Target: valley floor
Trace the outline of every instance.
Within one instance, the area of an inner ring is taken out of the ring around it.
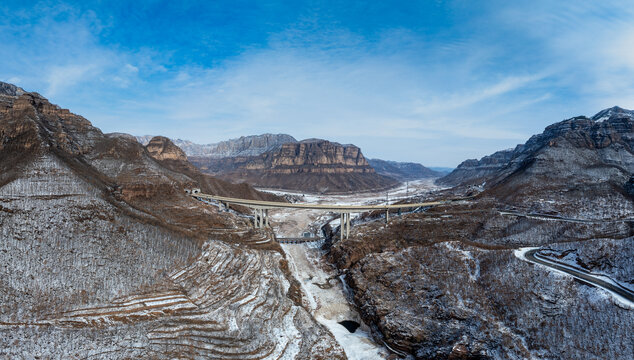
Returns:
[[[349,359],[386,359],[390,353],[383,344],[375,343],[369,333],[369,327],[363,323],[360,316],[348,299],[345,282],[337,276],[336,268],[324,261],[323,240],[301,244],[282,244],[282,248],[286,254],[292,274],[301,284],[304,295],[303,304],[318,322],[326,326],[344,349]],[[279,195],[288,195],[305,202],[324,204],[369,204],[384,203],[387,197],[390,202],[413,195],[425,193],[437,189],[432,180],[417,180],[386,192],[339,195],[326,195],[304,194],[294,192],[270,191]],[[332,226],[339,226],[339,215],[316,210],[277,209],[270,212],[273,227],[277,237],[300,237],[305,230],[319,236],[319,228],[330,220]],[[360,326],[353,334],[338,322],[347,321],[357,322]]]

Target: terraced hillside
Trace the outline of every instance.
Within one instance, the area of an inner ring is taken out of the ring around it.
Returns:
[[[250,229],[249,219],[236,212],[219,212],[217,208],[195,201],[184,194],[184,188],[196,186],[207,191],[229,195],[268,198],[245,185],[237,186],[215,180],[193,170],[181,172],[188,164],[167,164],[129,136],[118,134],[105,135],[83,118],[51,104],[43,97],[3,83],[0,87],[0,336],[0,358],[87,358],[110,359],[148,358],[155,359],[191,358],[198,359],[271,359],[346,358],[330,333],[315,322],[299,303],[301,295],[270,232]]]

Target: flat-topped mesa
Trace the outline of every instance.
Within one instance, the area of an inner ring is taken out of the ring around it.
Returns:
[[[169,139],[165,137],[161,136],[153,137],[145,147],[152,157],[158,160],[168,160],[187,161],[187,157],[184,151],[177,146]]]
[[[359,191],[388,188],[397,184],[396,180],[377,174],[367,161],[358,147],[353,145],[346,145],[319,139],[309,139],[298,142],[287,143],[257,156],[241,156],[221,158],[199,157],[189,157],[190,161],[202,170],[230,181],[237,182],[243,181],[263,187],[325,193]]]
[[[263,169],[270,164],[271,172],[282,173],[304,172],[311,173],[374,173],[374,169],[369,164],[361,152],[359,148],[353,145],[343,145],[323,140],[313,140],[296,143],[289,143],[285,144],[276,152],[274,152],[269,156],[264,157],[263,162],[258,165]]]

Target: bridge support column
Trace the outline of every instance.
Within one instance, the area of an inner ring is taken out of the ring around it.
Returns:
[[[269,222],[268,209],[265,209],[264,212],[265,223],[265,227],[269,228]]]
[[[344,237],[344,213],[341,213],[340,216],[340,240],[343,241]]]
[[[386,209],[386,224],[390,223],[389,222],[389,209]]]
[[[346,216],[346,239],[350,238],[349,237],[350,227],[350,213],[347,213]]]

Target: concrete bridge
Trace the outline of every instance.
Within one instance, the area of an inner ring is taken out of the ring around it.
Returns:
[[[195,190],[188,192],[192,197],[200,199],[212,200],[217,202],[222,206],[226,206],[229,204],[239,205],[253,209],[254,214],[254,226],[257,228],[269,227],[268,210],[276,208],[310,209],[327,211],[339,213],[341,218],[340,236],[342,240],[349,237],[350,227],[350,214],[369,211],[385,211],[386,217],[386,224],[389,220],[389,211],[422,207],[426,207],[444,204],[452,202],[457,200],[450,200],[418,203],[400,204],[366,205],[342,205],[320,204],[298,203],[291,203],[255,200],[226,197],[199,193],[201,192]]]

